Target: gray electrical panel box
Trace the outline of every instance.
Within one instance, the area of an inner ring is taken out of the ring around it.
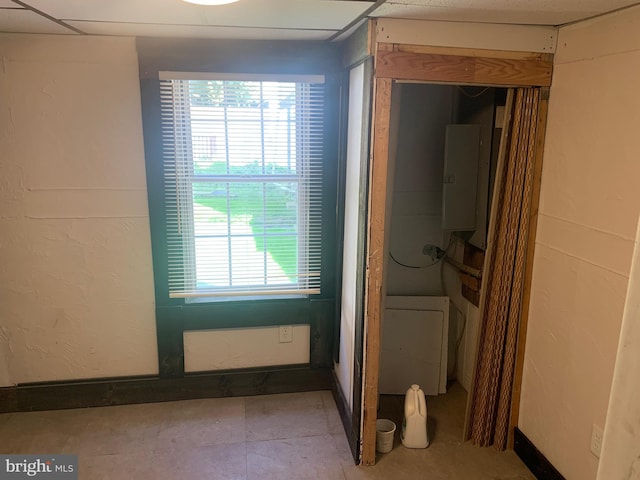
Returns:
[[[448,125],[446,129],[444,171],[442,226],[443,230],[456,231],[472,231],[476,229],[476,203],[481,129],[481,125]]]

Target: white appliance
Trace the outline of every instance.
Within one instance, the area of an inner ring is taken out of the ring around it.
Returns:
[[[441,296],[387,296],[382,326],[379,390],[379,394],[405,394],[412,384],[419,384],[427,395],[434,395],[446,393],[449,325],[449,297]]]

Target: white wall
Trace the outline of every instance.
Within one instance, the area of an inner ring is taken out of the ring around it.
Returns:
[[[621,334],[614,373],[614,379],[610,398],[597,478],[601,480],[640,480],[640,403],[637,398],[640,391],[640,333],[640,228],[636,236],[634,255],[628,289]]]
[[[635,8],[560,29],[551,95],[544,161],[539,222],[536,244],[530,312],[520,410],[519,427],[567,479],[595,479],[598,461],[589,451],[592,425],[604,426],[625,299],[640,203],[640,190],[636,184],[640,174],[639,150],[640,98],[637,79],[640,75],[640,9]]]
[[[185,372],[197,372],[266,366],[287,365],[309,363],[310,357],[310,325],[292,325],[292,342],[279,343],[279,326],[269,327],[220,329],[203,331],[194,331],[184,332],[184,348]]]
[[[7,368],[0,368],[0,385],[30,382],[157,373],[157,361],[151,257],[142,136],[137,58],[134,39],[0,34],[0,152],[0,277],[2,333],[0,339],[0,365],[5,358]]]
[[[353,408],[353,395],[355,340],[355,322],[357,293],[358,235],[359,216],[363,214],[359,209],[360,204],[361,162],[363,143],[363,117],[365,93],[365,63],[350,70],[347,139],[345,190],[345,203],[342,284],[339,357],[339,361],[335,366],[336,376],[343,394],[350,408]]]
[[[450,47],[548,53],[554,53],[556,46],[557,28],[548,26],[518,25],[464,22],[434,21],[391,18],[376,18],[376,34],[378,42],[424,45],[435,47]]]
[[[0,386],[31,382],[158,374],[152,267],[143,144],[137,55],[134,38],[0,34],[0,205],[0,291],[4,292],[0,304]],[[292,344],[279,344],[277,336],[267,341],[251,329],[235,329],[231,332],[189,334],[188,351],[193,369],[232,368],[227,351],[263,352],[240,361],[246,367],[309,362],[308,326],[303,326]]]
[[[404,84],[402,88],[400,115],[393,194],[393,207],[391,213],[390,250],[395,259],[406,265],[423,266],[433,263],[432,258],[423,254],[424,244],[432,244],[446,250],[448,237],[442,229],[442,200],[445,135],[446,125],[453,122],[454,89],[450,86],[438,85],[416,85]],[[386,282],[388,295],[441,295],[440,263],[426,268],[410,268],[402,266],[389,259],[387,265]]]
[[[479,308],[462,296],[459,272],[449,264],[442,264],[443,272],[442,277],[446,293],[451,300],[450,313],[449,355],[448,362],[449,377],[455,373],[455,378],[466,391],[470,392],[475,367],[477,344],[480,323],[479,316]],[[454,242],[450,248],[448,256],[462,263],[464,250],[464,242],[454,236]]]

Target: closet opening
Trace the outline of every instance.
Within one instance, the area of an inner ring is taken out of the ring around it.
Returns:
[[[385,275],[386,292],[381,328],[378,418],[390,418],[401,428],[406,390],[413,384],[419,384],[427,398],[429,442],[454,437],[462,440],[468,394],[472,387],[480,322],[480,294],[493,188],[498,161],[507,93],[507,88],[396,82],[393,88],[390,148],[388,207],[389,238]]]

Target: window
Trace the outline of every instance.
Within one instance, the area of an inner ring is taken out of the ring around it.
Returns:
[[[169,297],[175,298],[305,294],[320,294],[323,132],[323,76],[313,76],[233,75],[160,72],[163,137],[164,189],[167,234]]]

